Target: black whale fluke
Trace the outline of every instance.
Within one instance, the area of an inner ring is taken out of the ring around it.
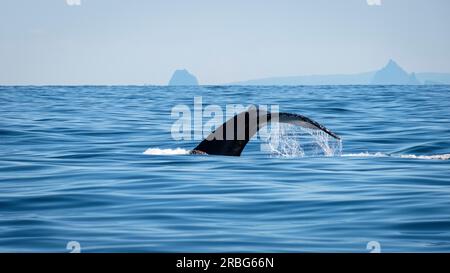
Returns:
[[[215,155],[236,156],[240,156],[247,143],[257,133],[259,129],[271,122],[287,123],[308,128],[322,131],[334,138],[340,140],[340,137],[335,134],[320,124],[304,116],[290,113],[271,113],[255,107],[248,108],[248,110],[236,115],[223,124],[213,132],[194,149],[191,152],[191,154],[204,154]]]

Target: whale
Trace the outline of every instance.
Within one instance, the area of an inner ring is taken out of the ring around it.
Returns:
[[[211,155],[234,156],[240,156],[250,139],[263,127],[273,122],[284,123],[299,126],[310,129],[322,131],[336,140],[342,140],[339,136],[317,122],[305,116],[297,114],[280,112],[274,113],[252,106],[247,110],[236,115],[228,120],[210,134],[192,150],[188,153],[193,154]]]

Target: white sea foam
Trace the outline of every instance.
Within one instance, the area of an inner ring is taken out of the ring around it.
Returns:
[[[190,151],[185,149],[178,148],[174,149],[166,149],[154,148],[150,148],[143,152],[143,154],[148,155],[184,155],[189,154]]]
[[[400,155],[401,158],[406,158],[419,159],[436,160],[449,160],[450,158],[450,154],[442,154],[440,155]]]
[[[379,152],[373,153],[365,152],[361,152],[363,153],[358,153],[342,154],[343,157],[387,157],[390,155],[383,153]]]
[[[450,158],[450,154],[430,155],[417,155],[411,154],[399,155],[395,154],[391,155],[383,153],[378,152],[376,153],[370,153],[366,152],[364,153],[344,154],[341,156],[346,157],[386,157],[401,158],[414,159],[435,160],[449,160]]]

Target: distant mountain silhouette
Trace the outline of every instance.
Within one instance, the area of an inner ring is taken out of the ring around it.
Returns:
[[[375,85],[417,85],[421,83],[416,79],[415,73],[409,74],[403,69],[394,61],[390,60],[386,66],[380,70],[376,72],[371,83]]]
[[[450,74],[448,73],[417,73],[416,75],[418,79],[422,82],[427,85],[433,85],[446,84],[450,84]]]
[[[450,84],[450,73],[413,73],[409,74],[393,60],[390,60],[387,65],[377,71],[355,74],[318,75],[300,76],[263,78],[259,79],[232,83],[229,84],[234,85],[368,85],[372,84],[377,85],[417,85],[422,83],[427,84]]]
[[[188,72],[185,68],[181,70],[176,70],[173,74],[168,84],[170,86],[178,86],[182,85],[189,86],[193,86],[198,85],[198,82],[196,77]]]
[[[288,77],[279,77],[265,78],[259,79],[240,82],[232,83],[232,85],[367,85],[371,80],[376,72],[366,72],[368,73],[352,74],[321,75],[294,76]]]

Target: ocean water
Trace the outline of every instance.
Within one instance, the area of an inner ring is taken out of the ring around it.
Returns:
[[[260,87],[230,86],[177,87],[133,86],[61,86],[57,87],[0,87],[0,252],[69,252],[68,243],[74,240],[82,252],[366,252],[368,243],[381,246],[381,252],[450,252],[450,141],[450,86],[334,86]],[[251,140],[241,157],[187,155],[186,151],[195,147],[199,140],[174,140],[171,135],[171,128],[175,120],[171,115],[172,108],[179,103],[193,107],[195,96],[202,96],[203,105],[252,104],[279,105],[281,111],[305,115],[319,122],[342,137],[342,151],[331,145],[332,153],[326,153],[321,145],[328,145],[327,138],[302,136],[291,128],[283,128],[281,146],[271,151],[261,151],[262,139]]]

